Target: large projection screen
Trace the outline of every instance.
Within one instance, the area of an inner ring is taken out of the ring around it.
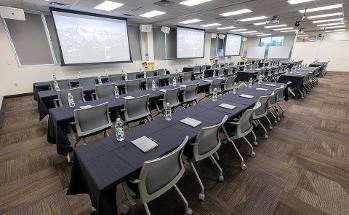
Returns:
[[[229,34],[228,33],[226,37],[225,48],[225,56],[236,56],[240,55],[241,43],[241,36],[239,35]]]
[[[98,63],[125,62],[130,62],[131,58],[128,35],[127,24],[127,20],[112,17],[72,11],[68,10],[55,9],[51,8],[61,51],[61,61],[63,65],[85,64]]]
[[[204,52],[205,32],[202,30],[200,30],[188,28],[177,27],[177,58],[203,58],[204,56]]]

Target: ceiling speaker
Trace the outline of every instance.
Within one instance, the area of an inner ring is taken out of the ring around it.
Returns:
[[[225,38],[225,35],[223,34],[219,34],[219,39],[223,39],[222,40]]]
[[[170,30],[170,28],[165,26],[162,26],[161,29],[162,32],[166,34],[169,34]]]
[[[211,36],[211,38],[217,38],[217,34],[216,33],[212,33]]]
[[[24,10],[22,9],[7,7],[0,6],[0,16],[5,19],[9,19],[20,20],[24,21],[25,19],[25,17]]]
[[[143,32],[147,32],[148,33],[152,31],[152,25],[140,25],[140,31]]]

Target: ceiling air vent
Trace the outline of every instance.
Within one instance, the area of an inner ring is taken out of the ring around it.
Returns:
[[[172,5],[176,3],[173,2],[168,0],[162,0],[160,1],[154,3],[154,4],[161,7],[167,7]]]

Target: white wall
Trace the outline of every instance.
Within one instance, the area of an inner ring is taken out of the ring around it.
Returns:
[[[298,42],[295,44],[293,53],[291,58],[295,60],[304,60],[304,63],[308,64],[316,60],[322,61],[326,61],[330,60],[330,63],[328,65],[327,70],[332,71],[345,71],[345,72],[349,71],[349,32],[348,31],[344,32],[340,32],[330,33],[325,34],[323,41],[309,42]]]

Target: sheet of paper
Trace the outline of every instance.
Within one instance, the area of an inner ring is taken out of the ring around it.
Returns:
[[[124,97],[124,99],[133,99],[135,97],[131,96],[128,96]]]
[[[165,93],[166,91],[166,89],[161,89],[158,91]]]
[[[181,122],[188,125],[192,127],[196,127],[200,125],[202,122],[192,118],[188,117],[186,118],[181,120],[180,122]]]
[[[93,107],[91,105],[88,105],[84,106],[80,106],[80,109],[87,109]]]
[[[224,103],[223,103],[218,106],[226,109],[234,110],[232,109],[236,108],[236,106]]]
[[[255,97],[252,95],[242,94],[238,96],[240,96],[241,97],[250,99]]]
[[[268,83],[264,85],[269,86],[276,87],[276,84],[270,84]]]
[[[143,136],[135,140],[134,140],[130,142],[142,151],[145,152],[147,152],[159,146],[158,145],[158,144],[149,138],[145,136]]]
[[[268,89],[264,88],[256,88],[257,91],[268,91]]]

